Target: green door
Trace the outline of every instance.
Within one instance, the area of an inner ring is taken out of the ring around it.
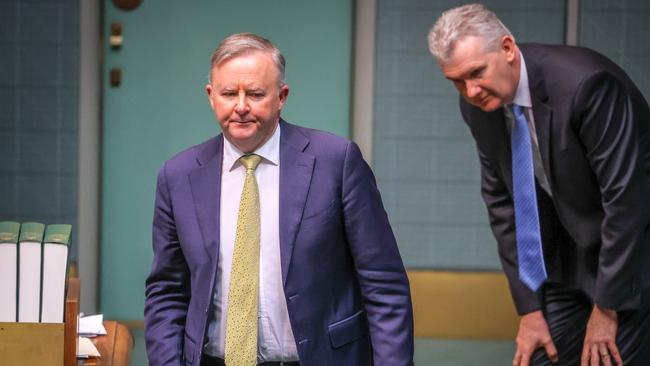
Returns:
[[[287,59],[286,79],[290,87],[290,94],[282,115],[287,121],[306,126],[327,130],[342,136],[348,136],[350,108],[352,17],[352,0],[307,1],[302,0],[188,1],[157,0],[143,2],[137,9],[126,12],[115,8],[111,1],[104,1],[104,31],[102,163],[101,272],[101,310],[109,319],[139,320],[143,318],[144,282],[151,265],[151,225],[156,175],[161,164],[175,153],[219,133],[219,129],[208,103],[204,89],[207,79],[210,57],[218,42],[230,34],[240,32],[253,32],[268,38],[278,45]],[[120,49],[111,49],[108,41],[112,22],[121,23],[123,32],[123,43]],[[111,69],[121,69],[121,85],[113,87],[109,83]]]

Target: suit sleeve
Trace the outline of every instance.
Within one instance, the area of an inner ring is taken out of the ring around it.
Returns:
[[[527,288],[519,278],[517,250],[514,220],[514,208],[512,199],[504,183],[491,167],[490,163],[479,149],[479,156],[481,168],[481,191],[483,199],[487,207],[491,229],[497,241],[500,260],[505,274],[508,280],[511,293],[518,314],[521,315],[541,309],[541,302],[539,292],[534,292]]]
[[[640,150],[638,117],[630,93],[622,83],[606,71],[591,75],[582,82],[573,101],[574,114],[571,119],[578,122],[578,132],[586,152],[586,156],[598,182],[602,200],[603,216],[601,228],[601,246],[598,258],[598,268],[594,300],[599,305],[608,309],[622,310],[637,307],[632,303],[635,296],[634,286],[639,266],[637,259],[646,228],[648,196],[646,177],[643,168],[643,156]]]
[[[481,170],[481,193],[488,212],[490,227],[497,241],[499,256],[503,269],[508,281],[512,298],[518,314],[521,315],[541,309],[541,301],[539,292],[533,292],[522,283],[519,278],[514,216],[514,207],[511,195],[501,175],[497,171],[487,156],[481,149],[480,145],[477,141],[477,148]],[[486,123],[477,117],[473,117],[469,105],[460,98],[460,107],[463,118],[470,126],[474,123]],[[476,134],[476,130],[472,129],[472,133]]]
[[[399,253],[396,242],[380,197],[373,174],[364,160],[356,144],[349,143],[346,151],[343,172],[342,197],[345,229],[364,301],[364,305],[368,320],[373,351],[373,360],[375,366],[392,365],[412,365],[414,348],[413,341],[413,317],[408,278]]]
[[[153,222],[153,262],[151,271],[146,281],[146,295],[144,315],[145,319],[145,340],[150,365],[183,365],[183,342],[186,317],[190,296],[189,271],[179,243],[175,227],[174,217],[167,182],[165,167],[164,165],[158,176]]]

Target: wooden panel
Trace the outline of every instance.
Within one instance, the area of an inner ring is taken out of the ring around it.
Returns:
[[[115,321],[103,321],[103,324],[107,332],[106,336],[98,336],[91,339],[94,344],[101,355],[99,358],[90,358],[84,362],[84,366],[127,366],[131,364],[131,358],[134,345],[134,339],[130,331],[126,326]]]
[[[59,366],[63,365],[64,354],[63,350],[64,336],[64,323],[0,323],[0,361],[3,366],[21,366],[28,365],[51,366]]]
[[[475,339],[493,340],[513,340],[516,335],[519,320],[510,296],[506,276],[501,272],[451,272],[410,270],[408,273],[413,300],[415,323],[415,336],[423,338]],[[143,321],[124,321],[131,327],[143,329]]]
[[[65,320],[64,363],[65,366],[72,366],[76,365],[77,337],[77,328],[79,308],[79,299],[80,283],[79,278],[71,278],[68,279],[68,286],[66,295],[65,314]]]
[[[25,365],[56,366],[76,366],[77,315],[78,314],[79,284],[79,278],[69,278],[66,296],[65,313],[65,323],[0,323],[0,361],[3,366],[21,366]]]
[[[408,271],[413,301],[416,337],[433,338],[449,338],[499,340],[515,339],[519,320],[510,296],[506,276],[500,272],[450,272],[428,271]]]
[[[113,365],[117,366],[121,366],[130,365],[130,362],[134,345],[134,339],[129,329],[124,325],[116,322],[116,331],[115,343],[113,353]]]

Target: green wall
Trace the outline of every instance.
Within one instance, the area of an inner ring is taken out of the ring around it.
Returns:
[[[144,282],[151,265],[151,224],[156,174],[162,163],[176,152],[206,139],[220,132],[204,92],[211,54],[219,42],[229,34],[246,31],[262,35],[276,43],[287,59],[286,79],[290,87],[290,94],[282,116],[292,123],[327,130],[346,137],[349,133],[352,21],[352,0],[306,1],[295,0],[257,1],[190,1],[157,0],[144,2],[134,11],[126,12],[115,9],[111,1],[105,1],[104,24],[103,106],[101,276],[101,311],[109,318],[125,320],[139,320],[143,318]],[[124,39],[122,49],[112,50],[107,43],[111,24],[115,21],[122,23]],[[122,69],[122,84],[115,88],[109,87],[109,70],[115,67]]]

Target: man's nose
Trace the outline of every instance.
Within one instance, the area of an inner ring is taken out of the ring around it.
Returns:
[[[477,96],[480,93],[481,89],[479,85],[475,82],[471,80],[467,80],[465,83],[466,93],[469,98],[473,98]]]
[[[235,111],[239,114],[244,114],[248,113],[249,110],[247,102],[245,93],[239,93],[237,103],[235,107]]]

